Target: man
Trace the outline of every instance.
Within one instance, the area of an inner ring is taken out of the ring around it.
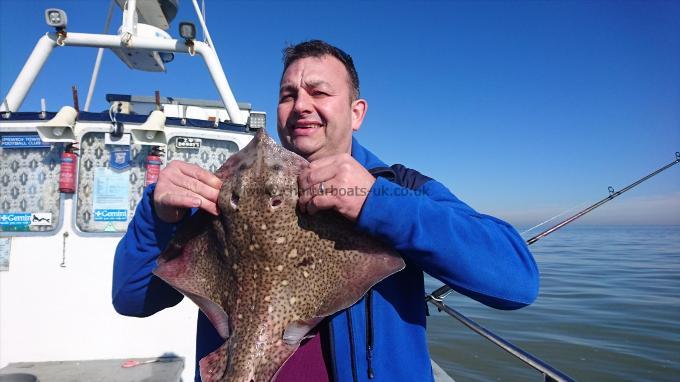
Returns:
[[[332,316],[319,325],[319,334],[303,344],[279,372],[276,381],[314,381],[325,380],[348,381],[424,381],[433,379],[425,332],[424,271],[453,287],[457,291],[495,308],[516,309],[532,303],[538,292],[538,272],[534,261],[524,242],[510,225],[495,218],[478,213],[452,195],[442,184],[401,165],[387,166],[352,137],[352,133],[360,128],[368,107],[367,102],[359,97],[359,79],[350,56],[325,42],[313,40],[287,48],[284,52],[284,69],[280,85],[277,128],[283,146],[308,159],[311,165],[299,177],[301,212],[313,214],[324,209],[335,210],[362,230],[381,239],[399,251],[407,264],[406,268],[377,284],[355,305]],[[199,167],[180,162],[171,162],[161,173],[157,184],[147,189],[128,231],[117,248],[114,266],[113,303],[117,311],[125,315],[146,316],[178,303],[183,296],[151,274],[157,257],[172,235],[175,225],[187,215],[190,208],[200,208],[217,215],[216,201],[221,183],[215,176]],[[220,346],[223,341],[203,314],[198,315],[197,360]],[[318,190],[371,190],[367,192],[311,192]]]

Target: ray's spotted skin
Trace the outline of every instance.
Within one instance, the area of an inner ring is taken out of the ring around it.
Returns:
[[[224,182],[218,198],[220,214],[216,217],[201,211],[190,218],[161,256],[155,274],[192,299],[205,313],[226,342],[199,362],[202,381],[269,381],[298,347],[305,335],[325,317],[354,304],[373,284],[404,268],[404,262],[395,252],[356,230],[351,223],[333,212],[323,211],[313,216],[301,214],[297,208],[298,196],[298,175],[309,164],[306,160],[276,144],[262,129],[247,147],[228,159],[215,174]]]

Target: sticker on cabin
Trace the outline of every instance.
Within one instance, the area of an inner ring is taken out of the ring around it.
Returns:
[[[13,149],[36,148],[48,148],[51,146],[41,140],[39,135],[35,134],[24,134],[20,135],[4,135],[0,136],[0,146],[4,149]]]
[[[107,168],[97,168],[95,172],[93,194],[93,216],[95,221],[127,221],[128,216],[129,194],[129,175],[125,172],[120,173]]]
[[[127,210],[123,209],[96,209],[93,214],[94,216],[94,220],[97,221],[113,222],[114,221],[123,221],[123,222],[127,221]]]
[[[0,271],[9,271],[9,266],[11,247],[11,238],[0,238]]]
[[[52,213],[42,212],[35,213],[25,212],[18,212],[16,213],[0,213],[0,226],[52,226]]]
[[[131,157],[130,150],[130,146],[123,146],[117,145],[112,147],[110,154],[109,166],[116,170],[122,170],[126,169],[130,167]]]
[[[30,225],[33,226],[51,226],[52,224],[52,213],[48,213],[42,212],[40,213],[32,213],[31,216]]]
[[[200,138],[186,137],[177,137],[175,144],[176,149],[200,149],[202,140]]]
[[[0,213],[0,226],[28,226],[31,222],[32,214],[27,212],[23,212],[13,213]]]

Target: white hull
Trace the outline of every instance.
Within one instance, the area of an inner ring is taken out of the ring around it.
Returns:
[[[88,360],[120,358],[156,357],[166,353],[172,353],[185,358],[185,368],[182,376],[185,381],[193,380],[195,359],[196,318],[197,308],[188,298],[177,306],[143,319],[120,316],[113,308],[111,302],[111,284],[114,249],[120,237],[80,237],[69,227],[63,227],[55,235],[41,237],[12,237],[12,253],[9,272],[0,272],[0,368],[15,362],[36,362],[62,360]],[[65,267],[61,267],[63,235],[68,230],[70,235],[66,240],[67,249]],[[66,221],[70,210],[71,199],[65,201]]]

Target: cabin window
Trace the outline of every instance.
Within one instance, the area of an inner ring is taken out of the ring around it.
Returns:
[[[182,160],[187,162],[196,164],[212,172],[217,171],[224,162],[233,154],[239,151],[238,146],[233,141],[208,139],[199,139],[198,142],[193,142],[192,148],[187,148],[192,142],[186,142],[186,137],[173,137],[168,144],[167,157],[168,161],[177,160]]]
[[[29,132],[16,132],[0,133],[0,232],[45,232],[54,231],[59,225],[61,217],[61,201],[58,183],[60,168],[60,158],[65,146],[61,143],[49,144],[44,144],[34,130]]]
[[[143,194],[146,174],[146,159],[151,151],[152,146],[133,144],[123,146],[106,144],[104,132],[91,132],[84,135],[81,139],[77,199],[76,223],[79,230],[92,233],[105,232],[125,232],[137,205]],[[198,165],[211,171],[216,171],[229,156],[238,151],[238,147],[233,141],[187,137],[173,137],[168,144],[162,167],[172,160],[181,160]]]
[[[83,232],[124,232],[134,212],[136,206],[143,192],[145,177],[145,163],[151,147],[137,144],[119,145],[106,145],[104,132],[91,132],[83,135],[80,142],[80,151],[76,208],[76,227]]]

